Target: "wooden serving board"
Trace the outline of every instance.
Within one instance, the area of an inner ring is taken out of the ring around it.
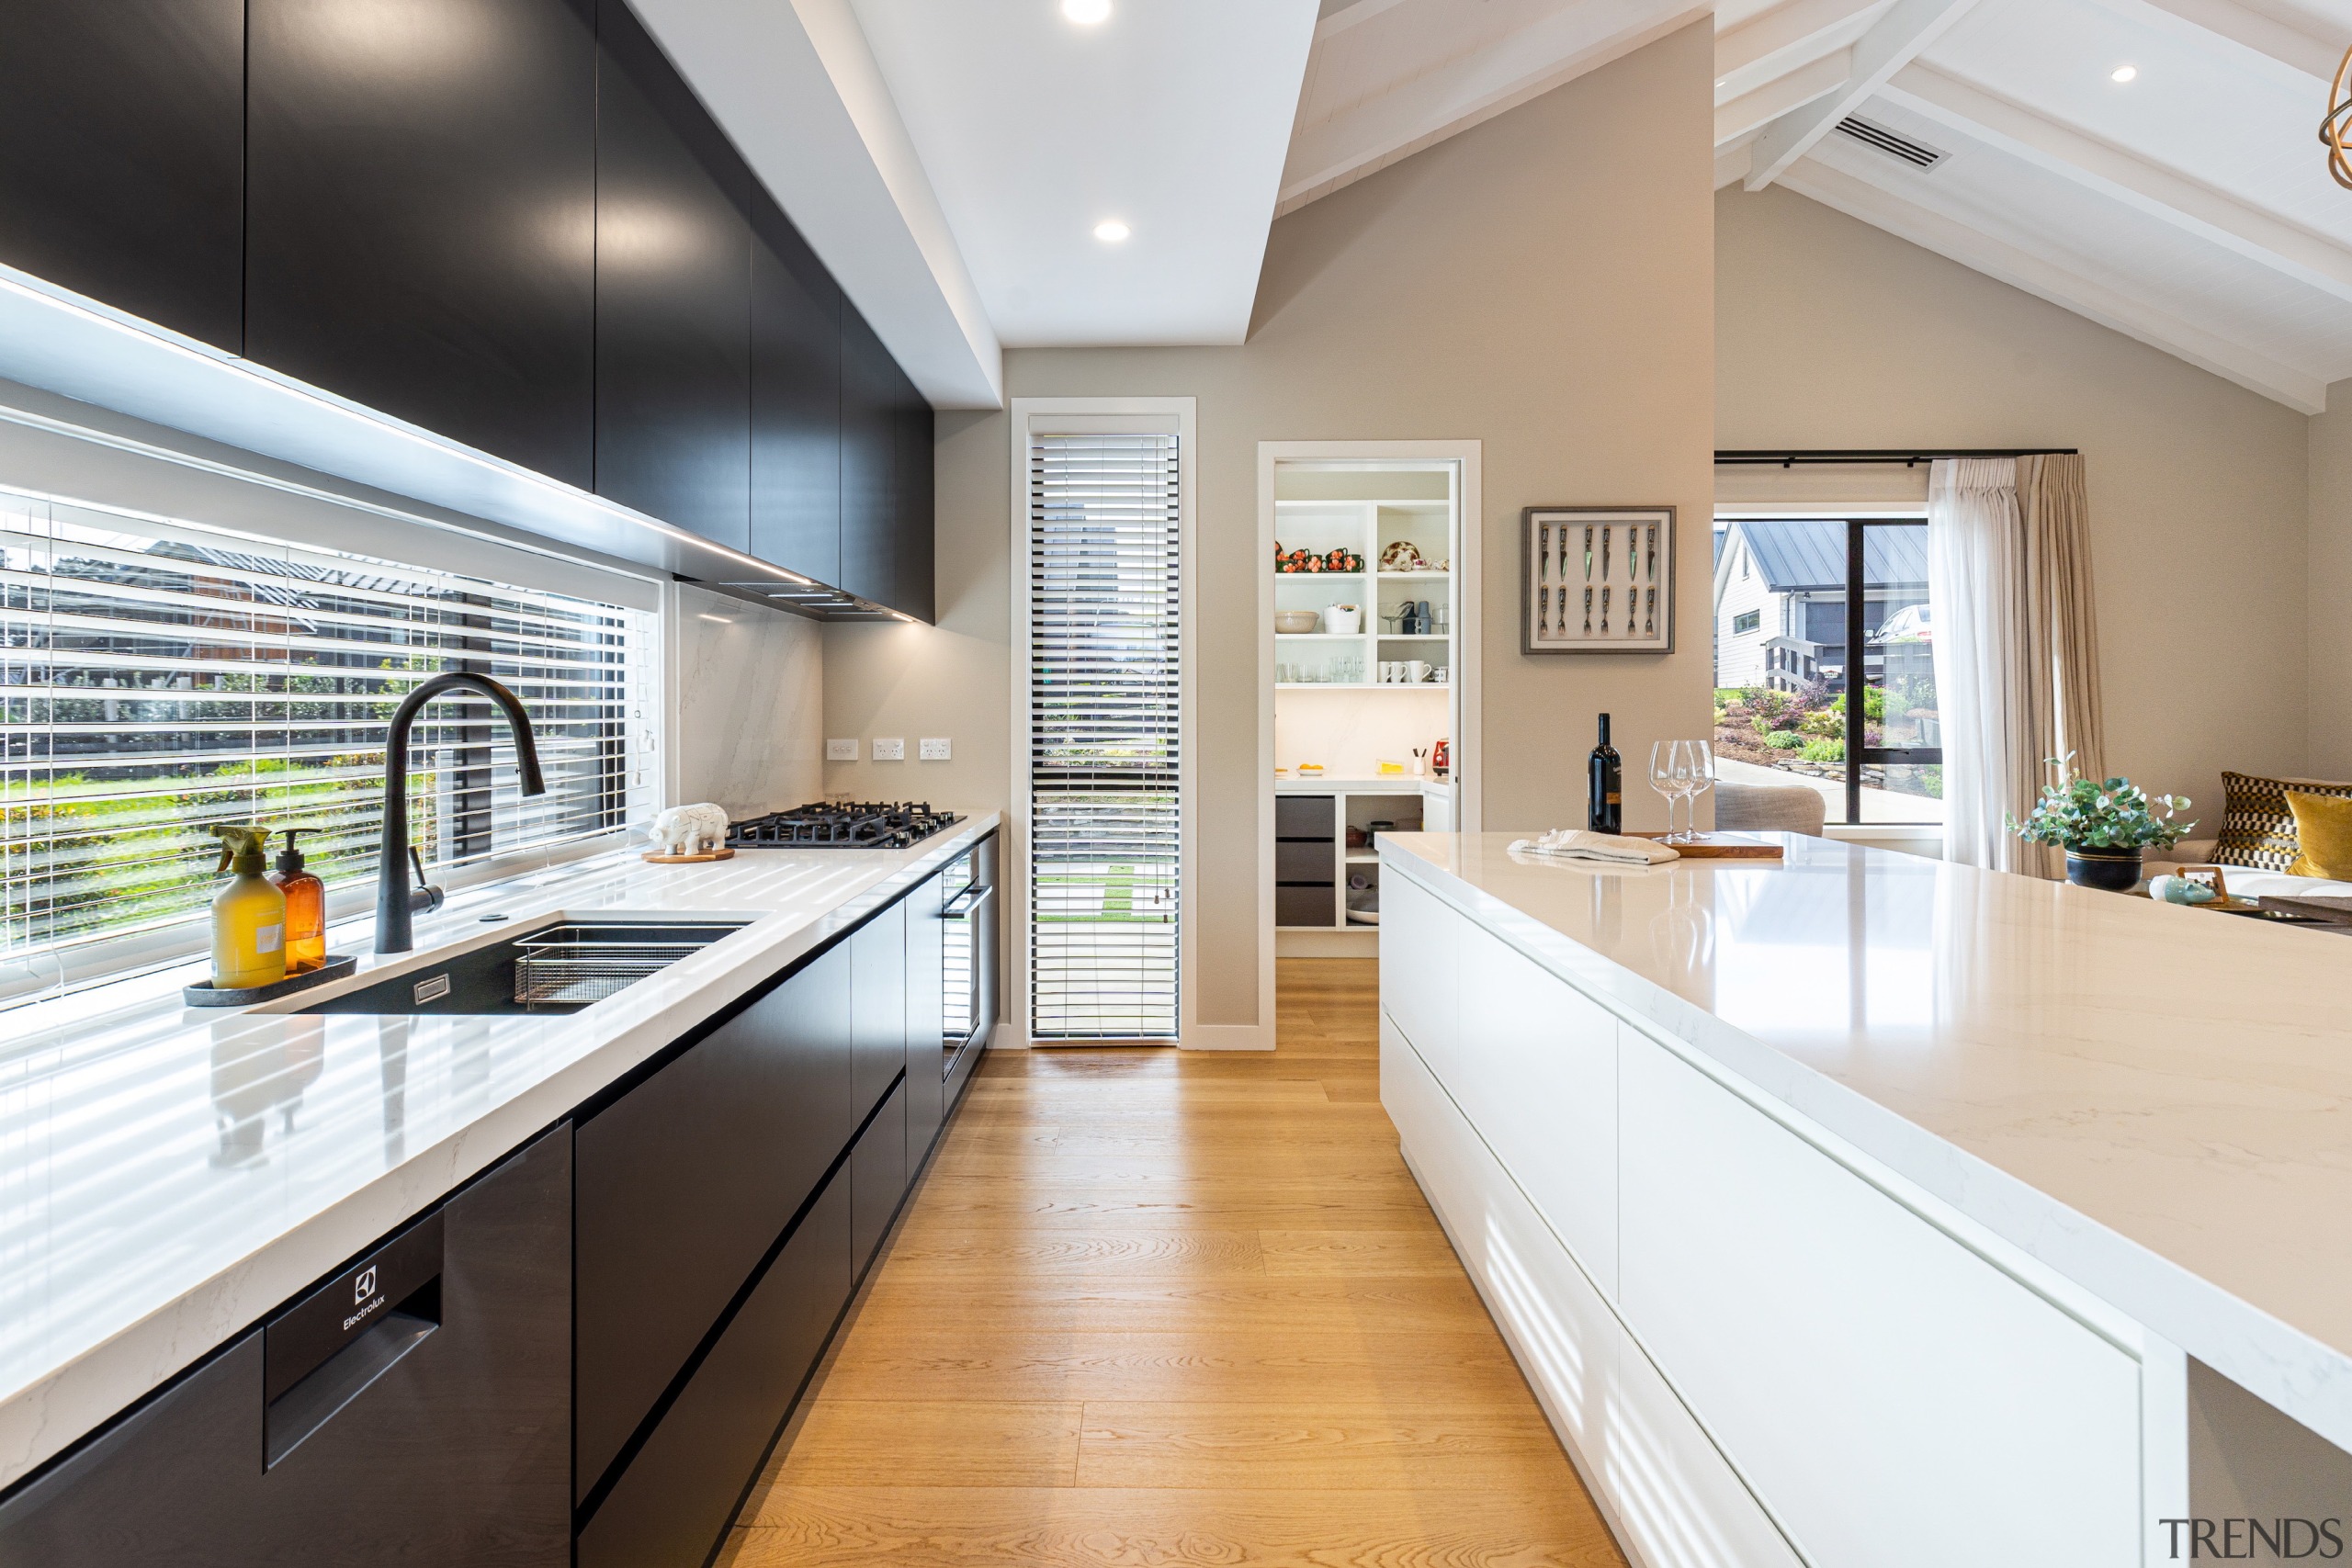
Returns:
[[[642,854],[641,859],[648,863],[668,864],[702,863],[733,858],[736,852],[730,848],[723,848],[716,852],[692,854],[673,855],[648,852]]]
[[[1683,858],[1764,861],[1780,861],[1785,859],[1783,846],[1777,842],[1733,834],[1703,834],[1693,841],[1670,844]],[[1661,831],[1627,832],[1623,836],[1663,841],[1668,835]]]

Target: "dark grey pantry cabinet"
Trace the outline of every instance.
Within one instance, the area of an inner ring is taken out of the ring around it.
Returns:
[[[0,262],[516,464],[595,492],[780,569],[927,620],[933,614],[932,418],[923,398],[622,0],[414,0],[395,8],[313,0],[0,0]]]

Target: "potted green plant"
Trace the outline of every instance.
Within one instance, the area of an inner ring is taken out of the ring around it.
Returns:
[[[2174,812],[2191,804],[2188,797],[2169,795],[2150,796],[2124,777],[2094,782],[2073,771],[2072,754],[2046,760],[2059,772],[2059,782],[2044,786],[2037,804],[2021,823],[2013,816],[2004,818],[2008,830],[2026,840],[2061,847],[2066,854],[2067,879],[2075,885],[2111,891],[2129,891],[2140,882],[2142,857],[2148,847],[2168,848],[2187,835],[2196,824],[2174,821]]]

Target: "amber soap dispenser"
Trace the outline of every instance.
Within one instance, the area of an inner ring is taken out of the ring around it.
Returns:
[[[325,959],[323,882],[305,868],[305,859],[296,844],[300,833],[314,829],[288,829],[284,832],[285,846],[279,852],[268,879],[285,897],[285,974],[298,975],[321,967]]]
[[[242,989],[271,985],[283,979],[288,970],[285,945],[287,897],[266,875],[265,846],[268,829],[253,825],[215,825],[210,830],[222,840],[219,870],[233,872],[232,879],[212,900],[212,985],[219,989]]]

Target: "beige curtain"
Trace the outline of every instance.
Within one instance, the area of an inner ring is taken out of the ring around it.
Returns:
[[[1928,504],[1933,650],[1943,736],[1947,859],[2046,877],[2059,874],[2058,853],[2017,839],[2004,828],[2005,816],[2025,814],[2051,772],[2045,760],[2072,750],[2082,772],[2098,774],[2103,765],[2103,736],[2082,458],[2071,455],[2007,459],[1940,459],[1931,470]]]

